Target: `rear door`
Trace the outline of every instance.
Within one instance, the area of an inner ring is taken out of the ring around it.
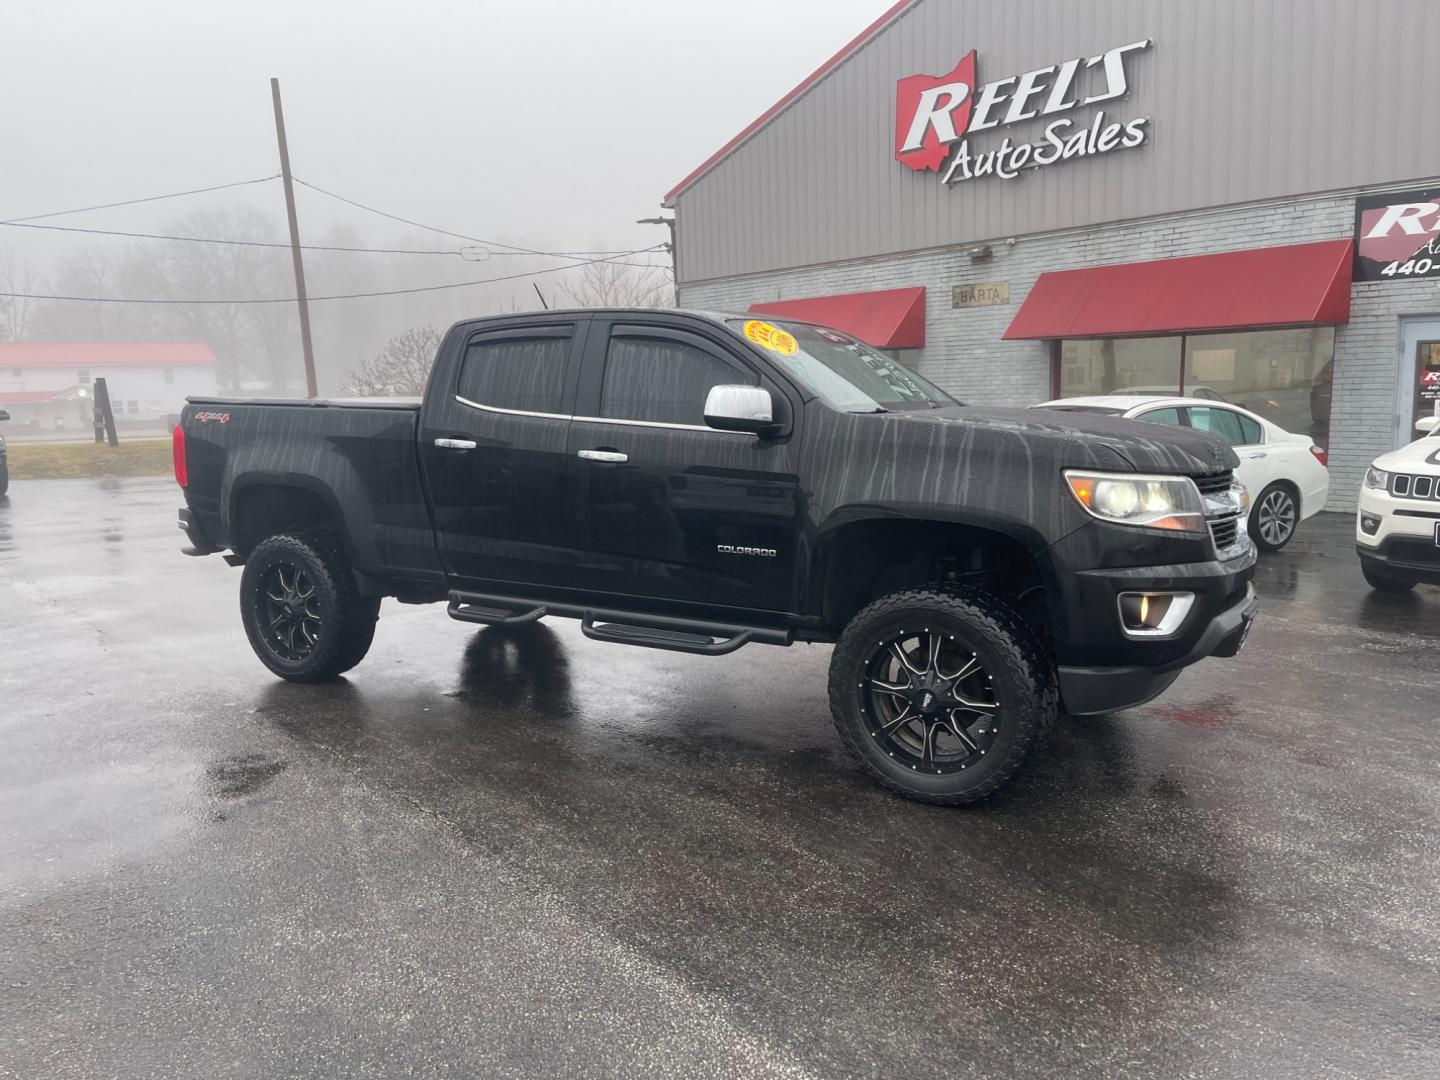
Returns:
[[[764,385],[771,391],[777,417],[788,419],[792,409],[781,387],[739,350],[726,345],[721,335],[637,319],[597,318],[592,325],[569,447],[580,469],[586,552],[583,569],[586,589],[615,597],[618,606],[635,596],[642,605],[655,599],[763,611],[786,611],[791,603],[799,534],[798,497],[791,434],[771,439],[706,427],[702,412],[709,388],[724,384]]]
[[[540,319],[479,328],[458,344],[459,354],[436,370],[447,373],[448,384],[430,388],[422,415],[420,450],[433,511],[441,557],[448,572],[473,587],[572,585],[580,538],[574,469],[567,445],[582,342],[588,319]]]
[[[1240,461],[1236,474],[1254,499],[1268,486],[1284,463],[1264,444],[1264,432],[1256,421],[1229,408],[1189,406],[1187,410],[1191,427],[1222,439],[1234,449]]]

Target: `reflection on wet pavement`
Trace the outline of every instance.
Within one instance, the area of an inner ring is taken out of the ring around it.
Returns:
[[[1440,589],[1383,599],[1363,588],[1342,516],[1308,523],[1294,550],[1261,561],[1262,618],[1241,658],[1198,665],[1155,703],[1117,716],[1067,720],[1027,773],[984,807],[958,812],[911,804],[876,789],[842,752],[825,704],[825,647],[751,648],[714,660],[589,642],[566,620],[477,631],[440,611],[386,603],[370,658],[334,685],[298,687],[272,679],[250,654],[235,611],[238,570],[178,555],[174,488],[162,482],[17,482],[0,521],[0,1057],[21,1075],[262,1074],[1122,1076],[1429,1076],[1439,1071],[1440,842],[1434,656],[1440,632]]]

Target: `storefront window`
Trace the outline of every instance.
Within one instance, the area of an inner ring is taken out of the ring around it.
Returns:
[[[1288,431],[1308,435],[1322,448],[1328,448],[1334,332],[1332,326],[1299,329],[1185,336],[1185,395],[1190,396],[1214,396],[1252,411]]]
[[[1335,330],[1330,326],[1301,329],[1182,335],[1153,338],[1073,339],[1061,342],[1059,392],[1061,397],[1127,393],[1180,394],[1183,357],[1183,395],[1238,404],[1289,431],[1310,436],[1321,448],[1328,448]]]
[[[1061,351],[1060,396],[1067,397],[1123,393],[1127,391],[1173,395],[1178,393],[1183,339],[1176,337],[1100,339],[1072,339],[1063,342]]]

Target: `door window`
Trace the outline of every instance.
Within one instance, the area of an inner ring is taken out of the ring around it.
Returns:
[[[1174,426],[1183,426],[1183,422],[1178,408],[1171,407],[1158,409],[1143,413],[1134,418],[1146,422]]]
[[[534,338],[505,338],[474,341],[467,347],[459,378],[458,393],[470,402],[494,408],[552,414],[561,414],[563,406],[566,364],[570,341],[568,337],[538,337]]]
[[[1412,425],[1422,417],[1434,415],[1440,400],[1440,341],[1417,341],[1415,356],[1415,372],[1414,403],[1411,428],[1405,433],[1411,437],[1417,434]]]
[[[1232,446],[1249,445],[1259,441],[1259,427],[1231,410],[1215,408],[1191,407],[1188,409],[1191,426],[1197,430],[1209,433],[1222,439]],[[1246,430],[1247,424],[1251,431]]]
[[[703,348],[672,338],[616,333],[609,342],[600,401],[600,417],[613,419],[704,426],[704,405],[709,390],[716,385],[755,384],[756,379]]]

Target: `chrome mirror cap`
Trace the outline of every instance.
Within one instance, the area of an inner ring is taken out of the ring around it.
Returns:
[[[704,409],[704,418],[707,425],[718,430],[745,432],[758,434],[773,426],[773,404],[769,391],[761,387],[746,385],[716,385],[709,390]]]

